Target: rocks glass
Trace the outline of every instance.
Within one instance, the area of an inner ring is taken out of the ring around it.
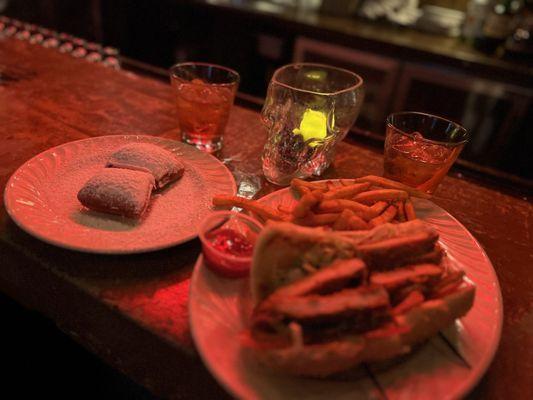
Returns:
[[[284,66],[275,72],[269,84],[267,96],[262,112],[262,119],[268,130],[268,137],[262,156],[264,176],[271,182],[280,185],[288,185],[293,177],[306,178],[312,175],[320,175],[331,163],[334,153],[335,145],[343,139],[357,118],[364,98],[363,79],[356,74],[347,70],[320,64],[298,63]]]
[[[237,72],[228,68],[213,64],[188,62],[174,65],[170,70],[171,83],[176,92],[177,110],[183,141],[207,152],[217,152],[222,146],[223,135],[238,86],[240,78]]]
[[[387,118],[385,147],[384,154],[384,176],[417,188],[428,193],[433,193],[448,171],[458,156],[468,139],[468,134],[465,128],[458,124],[443,118],[434,115],[418,112],[400,112],[391,115]]]

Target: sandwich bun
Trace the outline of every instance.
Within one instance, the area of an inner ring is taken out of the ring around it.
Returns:
[[[386,361],[408,353],[419,344],[429,339],[467,313],[473,304],[475,296],[475,284],[460,274],[458,283],[449,290],[441,291],[437,297],[431,297],[404,312],[392,315],[392,319],[384,325],[364,332],[352,333],[341,332],[329,340],[312,343],[304,342],[299,324],[289,324],[291,341],[282,343],[259,338],[250,330],[244,333],[244,347],[259,363],[285,374],[313,377],[325,377],[345,371],[359,364]],[[349,259],[361,256],[359,248],[364,245],[422,232],[432,235],[434,229],[420,220],[402,224],[387,224],[366,232],[341,233],[324,231],[320,228],[307,228],[283,222],[270,223],[265,227],[256,244],[251,274],[251,290],[256,306],[266,299],[279,288],[303,278],[302,263],[309,260],[326,268],[337,259]]]

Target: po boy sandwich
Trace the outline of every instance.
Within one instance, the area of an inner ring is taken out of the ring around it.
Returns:
[[[251,275],[252,294],[255,304],[249,328],[245,336],[245,346],[259,362],[277,371],[301,376],[324,377],[347,370],[361,363],[390,360],[411,351],[414,346],[430,338],[468,312],[474,301],[475,285],[465,277],[464,272],[452,264],[438,244],[438,234],[432,227],[419,220],[398,224],[386,224],[364,232],[335,232],[298,226],[285,222],[270,223],[262,232],[256,244]]]

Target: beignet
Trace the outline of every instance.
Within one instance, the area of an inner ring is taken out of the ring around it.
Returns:
[[[172,153],[156,145],[145,143],[131,143],[120,148],[112,154],[105,167],[122,168],[143,171],[151,173],[155,179],[157,189],[160,189],[169,183],[179,179],[183,174],[184,166],[180,160]]]
[[[134,218],[140,217],[144,212],[148,206],[152,190],[155,184],[154,177],[147,172],[115,168],[104,168],[87,181],[78,193],[77,198],[83,205],[92,210]]]

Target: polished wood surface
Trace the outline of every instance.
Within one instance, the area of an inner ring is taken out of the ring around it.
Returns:
[[[189,331],[187,309],[189,278],[200,248],[197,240],[167,250],[132,256],[106,256],[80,253],[61,249],[44,243],[23,232],[9,219],[2,203],[0,211],[0,290],[25,305],[49,317],[84,346],[159,396],[179,398],[218,398],[227,396],[205,369],[195,351]],[[177,138],[178,130],[171,86],[127,72],[119,72],[16,40],[0,38],[0,182],[2,190],[10,175],[29,158],[53,146],[77,139],[108,134],[129,134],[138,133]],[[468,228],[485,248],[495,267],[502,288],[505,310],[503,335],[499,350],[488,372],[470,396],[479,399],[533,398],[530,376],[533,369],[533,288],[533,205],[531,200],[501,193],[498,189],[455,177],[446,177],[433,200],[452,214]],[[261,187],[259,195],[276,189],[262,179],[259,156],[265,137],[257,112],[234,106],[227,131],[225,146],[220,155],[238,179]],[[341,144],[333,166],[326,173],[326,177],[352,177],[372,173],[381,174],[381,151],[367,148],[353,142]]]

